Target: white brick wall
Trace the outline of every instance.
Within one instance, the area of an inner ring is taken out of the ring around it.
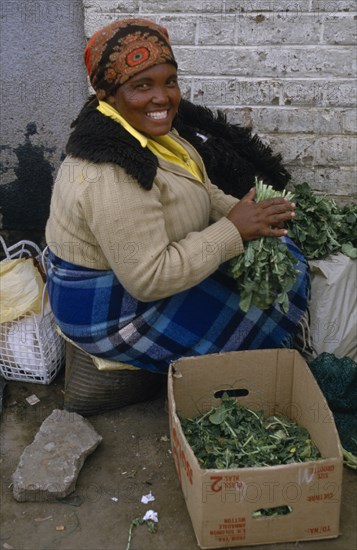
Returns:
[[[285,162],[297,182],[305,180],[315,189],[335,197],[342,202],[357,198],[356,171],[357,150],[356,133],[356,42],[357,16],[355,0],[164,0],[159,1],[133,0],[83,0],[85,12],[85,33],[88,38],[100,27],[116,19],[135,16],[146,17],[167,26],[179,67],[181,86],[184,96],[194,102],[225,110],[229,120],[249,126],[277,151],[281,151]]]

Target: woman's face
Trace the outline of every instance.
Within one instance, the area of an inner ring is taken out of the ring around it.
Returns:
[[[134,76],[125,83],[119,87],[114,95],[108,97],[107,100],[136,130],[148,136],[160,136],[168,133],[171,129],[173,120],[177,112],[181,97],[180,91],[177,80],[177,70],[171,63],[164,63],[152,67],[141,72]]]

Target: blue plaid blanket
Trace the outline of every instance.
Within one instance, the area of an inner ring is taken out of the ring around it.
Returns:
[[[239,295],[235,281],[227,275],[225,265],[197,286],[168,298],[150,302],[140,302],[127,293],[112,271],[93,270],[63,261],[50,252],[48,258],[47,282],[50,301],[55,318],[61,330],[84,350],[96,356],[126,363],[155,372],[167,372],[170,362],[180,357],[232,351],[289,347],[298,325],[306,309],[309,283],[308,264],[295,244],[288,238],[283,238],[287,245],[298,261],[299,275],[289,295],[290,309],[286,315],[277,307],[273,306],[263,312],[253,306],[246,314],[239,309]]]

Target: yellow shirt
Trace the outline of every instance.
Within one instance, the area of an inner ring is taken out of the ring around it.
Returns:
[[[203,176],[201,171],[197,164],[189,155],[185,148],[167,135],[156,137],[155,139],[149,138],[145,136],[133,128],[120,114],[120,113],[105,101],[99,101],[99,104],[97,108],[101,113],[111,118],[122,125],[130,134],[138,140],[143,148],[146,147],[156,155],[166,160],[179,165],[188,171],[202,183],[203,181]]]

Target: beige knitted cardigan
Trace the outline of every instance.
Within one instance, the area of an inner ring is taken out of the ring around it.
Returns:
[[[199,283],[215,271],[221,263],[243,253],[243,245],[238,229],[225,217],[238,200],[222,191],[210,182],[200,156],[192,146],[174,131],[169,134],[184,146],[204,173],[203,185],[183,168],[160,158],[157,173],[151,190],[144,189],[118,165],[106,163],[98,164],[68,156],[61,165],[53,190],[49,219],[46,228],[46,240],[53,253],[69,262],[98,270],[113,270],[120,282],[131,295],[141,301],[157,300],[185,290]]]

